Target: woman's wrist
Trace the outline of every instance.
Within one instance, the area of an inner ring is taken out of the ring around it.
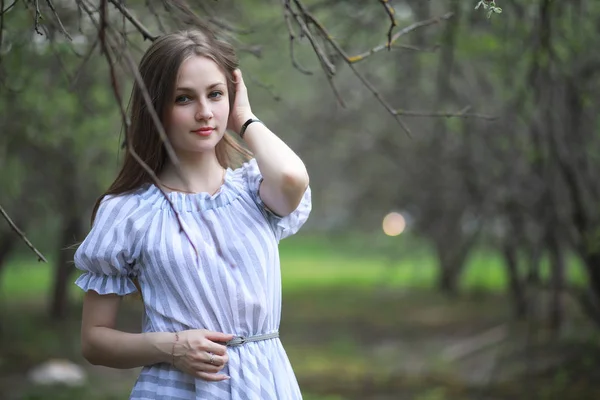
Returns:
[[[261,120],[255,117],[251,117],[247,119],[246,119],[242,125],[240,130],[239,133],[240,138],[243,139],[246,132],[250,125],[258,123],[263,124],[264,124]]]
[[[174,357],[175,344],[179,341],[179,335],[172,332],[152,332],[148,333],[143,334],[154,350],[158,358],[158,362],[172,364]]]

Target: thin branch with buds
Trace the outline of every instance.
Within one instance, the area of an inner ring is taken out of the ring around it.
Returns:
[[[447,13],[445,15],[414,23],[404,28],[392,36],[388,43],[382,44],[379,45],[367,51],[357,55],[348,57],[346,60],[349,63],[356,63],[364,60],[368,57],[384,49],[388,48],[388,44],[391,46],[393,44],[401,37],[419,28],[427,26],[441,22],[443,20],[447,20],[452,17],[453,13]]]
[[[347,63],[350,68],[363,84],[376,98],[379,102],[395,119],[406,133],[410,136],[412,136],[410,129],[408,127],[396,112],[387,102],[366,77],[362,73],[358,71],[352,63],[348,62],[348,56],[338,43],[333,38],[320,22],[308,11],[300,0],[294,0],[294,2],[302,14],[302,20],[305,20],[315,26],[320,34],[320,36],[330,43],[337,52]],[[308,31],[308,28],[306,24],[300,26]]]
[[[392,41],[392,35],[393,29],[397,26],[397,22],[394,16],[395,12],[393,8],[389,3],[389,0],[380,0],[380,2],[383,6],[391,21],[390,26],[388,32],[388,40],[386,46],[389,50],[391,49]]]

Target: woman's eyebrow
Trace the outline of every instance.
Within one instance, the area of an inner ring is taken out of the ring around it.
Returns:
[[[196,91],[192,88],[186,87],[178,87],[177,86],[176,91],[189,92],[194,92]]]
[[[188,87],[177,87],[176,90],[178,91],[182,91],[195,92],[195,89]],[[209,90],[214,88],[218,86],[225,86],[225,84],[221,82],[217,82],[209,86],[208,87],[207,89]]]

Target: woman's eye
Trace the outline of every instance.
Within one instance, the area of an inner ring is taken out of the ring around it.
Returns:
[[[224,95],[223,94],[221,91],[214,91],[209,94],[209,98],[219,98]]]
[[[190,97],[186,95],[180,95],[176,97],[175,102],[178,103],[184,103],[189,101],[190,99]]]

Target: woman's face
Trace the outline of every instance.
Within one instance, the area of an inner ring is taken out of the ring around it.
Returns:
[[[223,136],[227,127],[229,112],[229,103],[226,77],[215,62],[209,58],[201,56],[192,56],[183,62],[179,70],[171,105],[171,110],[167,114],[165,124],[167,134],[176,152],[181,156],[212,151]]]

